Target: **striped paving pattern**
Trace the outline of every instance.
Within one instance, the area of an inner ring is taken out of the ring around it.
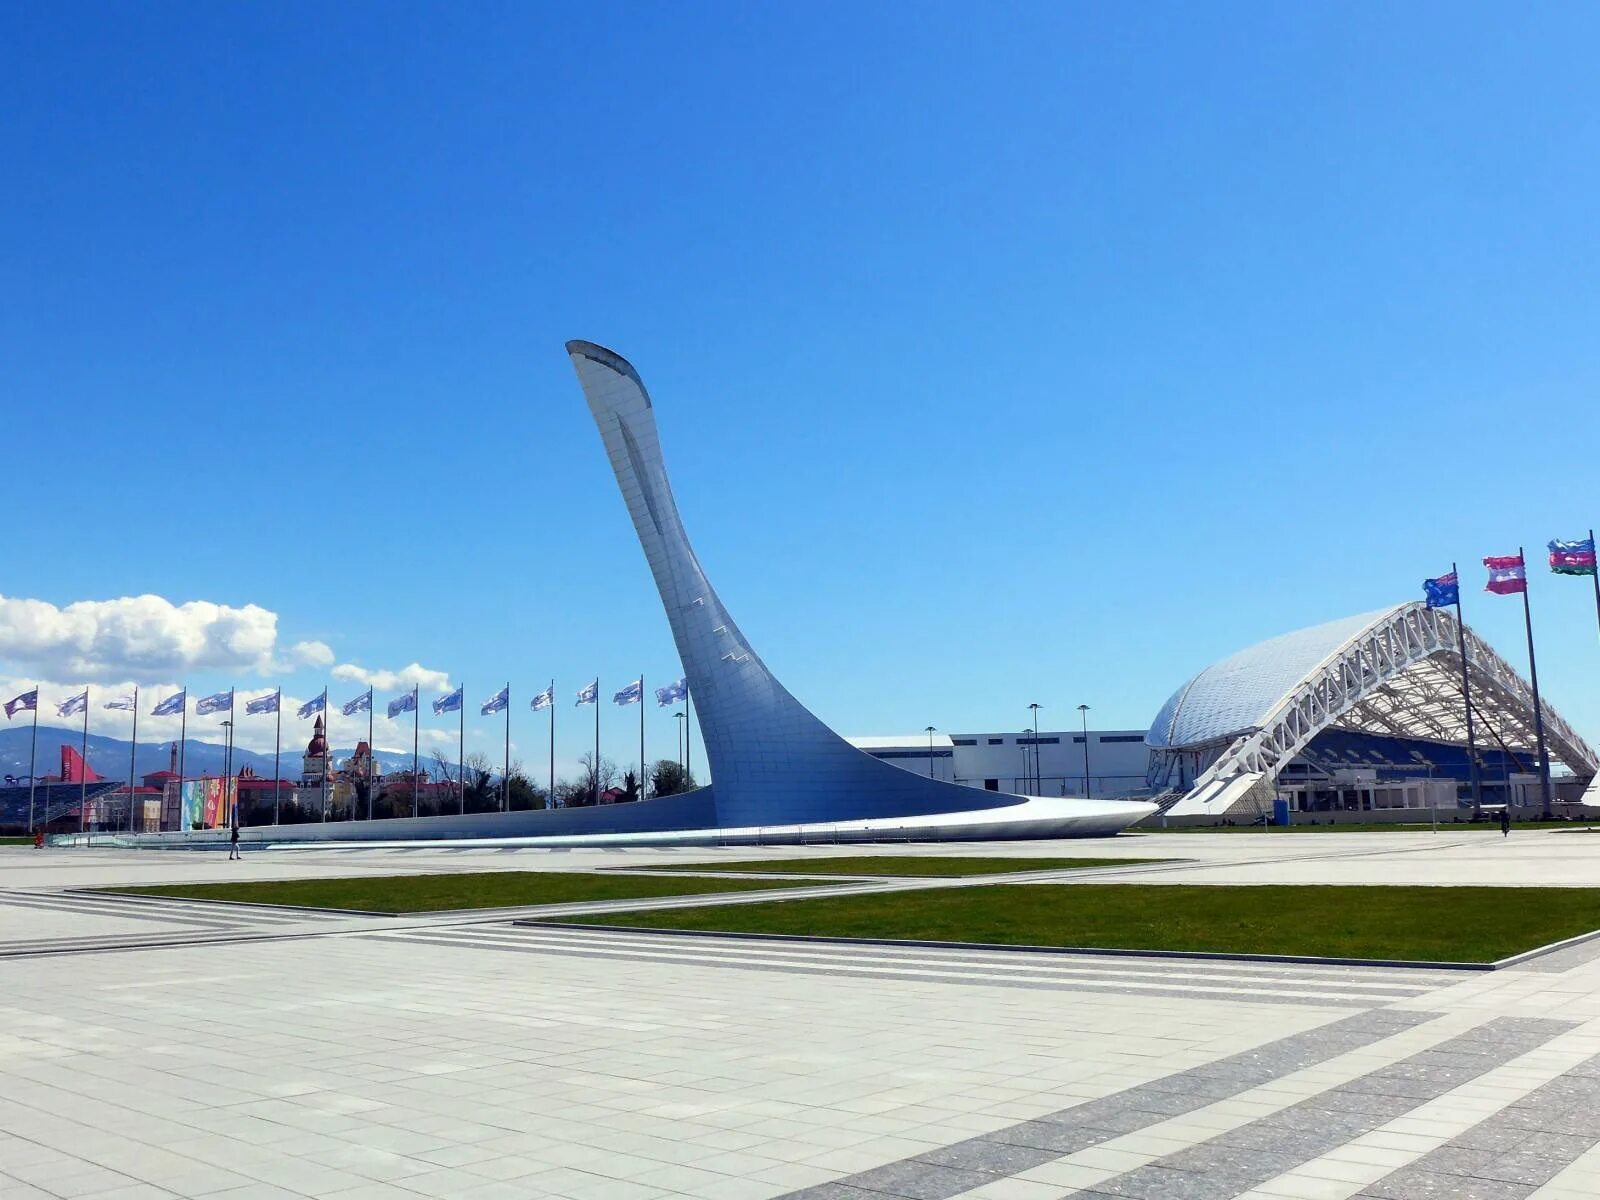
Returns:
[[[1459,980],[1455,972],[1396,968],[1352,968],[1087,955],[794,942],[780,940],[711,938],[671,933],[631,933],[589,928],[481,924],[443,928],[378,931],[366,936],[461,948],[831,976],[1142,995],[1370,1009],[1421,995]]]
[[[347,918],[340,914],[278,909],[268,906],[207,904],[157,897],[54,891],[27,891],[0,889],[0,906],[60,918],[70,926],[79,917],[89,929],[97,919],[109,921],[100,932],[0,939],[0,958],[110,950],[128,950],[221,941],[310,929]],[[123,921],[145,922],[163,927],[146,933],[126,933],[113,931]]]

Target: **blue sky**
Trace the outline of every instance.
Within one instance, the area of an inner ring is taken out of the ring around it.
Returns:
[[[1261,637],[1417,596],[1419,579],[1462,562],[1471,622],[1522,666],[1520,605],[1479,593],[1479,557],[1580,533],[1600,518],[1593,447],[1600,132],[1593,7],[1248,5],[290,5],[8,6],[1,15],[0,368],[11,498],[3,595],[58,606],[145,594],[266,611],[235,644],[183,650],[196,611],[149,629],[96,608],[97,658],[15,615],[0,627],[0,679],[317,691],[340,664],[393,673],[414,662],[480,700],[513,679],[519,754],[542,763],[544,730],[525,698],[556,678],[563,761],[585,746],[571,694],[597,672],[607,694],[643,670],[650,685],[678,674],[668,629],[561,344],[582,336],[625,353],[650,384],[679,501],[703,562],[753,643],[794,692],[845,733],[1019,728],[1036,699],[1055,728],[1087,702],[1101,727],[1141,727],[1190,672]],[[1589,582],[1536,575],[1533,598],[1546,696],[1600,741],[1599,651]],[[633,757],[633,713],[609,709],[607,753]],[[497,748],[498,723],[472,719],[469,739]],[[658,719],[652,753],[672,753],[670,721]]]

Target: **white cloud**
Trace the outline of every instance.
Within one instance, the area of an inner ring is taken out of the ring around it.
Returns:
[[[327,643],[316,640],[296,642],[289,650],[291,658],[297,664],[307,666],[326,666],[334,662],[335,655],[332,649]]]
[[[447,672],[428,669],[414,662],[398,670],[368,669],[352,663],[341,664],[333,668],[332,676],[337,679],[357,682],[384,691],[410,688],[414,684],[424,693],[430,690],[445,692],[451,690]]]
[[[0,596],[0,658],[50,677],[123,677],[149,684],[194,670],[270,670],[277,633],[277,614],[253,604],[238,608],[195,600],[177,606],[159,595],[148,595],[79,601],[60,607],[45,601]]]

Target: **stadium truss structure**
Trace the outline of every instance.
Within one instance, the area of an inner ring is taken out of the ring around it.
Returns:
[[[1167,703],[1148,736],[1152,751],[1149,783],[1156,789],[1189,790],[1168,810],[1171,815],[1219,815],[1240,804],[1268,797],[1280,771],[1327,728],[1452,743],[1465,743],[1466,729],[1456,617],[1450,609],[1429,609],[1421,602],[1410,602],[1376,613],[1263,643],[1197,675]],[[1464,633],[1478,743],[1525,751],[1535,743],[1532,687],[1490,646],[1467,626]],[[1274,666],[1332,644],[1320,660],[1248,720],[1240,709],[1213,720],[1184,721],[1184,711],[1215,671],[1221,682],[1210,681],[1213,693],[1226,688],[1248,695],[1252,675],[1272,676]],[[1541,707],[1549,752],[1577,776],[1593,779],[1600,767],[1595,751],[1546,700]]]

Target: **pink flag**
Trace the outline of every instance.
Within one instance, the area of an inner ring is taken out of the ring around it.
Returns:
[[[1489,576],[1486,586],[1487,591],[1499,594],[1511,594],[1524,593],[1527,588],[1524,559],[1520,554],[1513,556],[1491,556],[1483,558],[1483,563],[1489,571]]]

